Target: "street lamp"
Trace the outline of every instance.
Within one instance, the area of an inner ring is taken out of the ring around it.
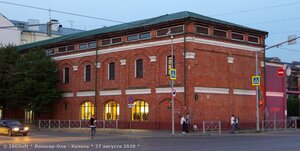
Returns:
[[[256,129],[258,132],[260,128],[259,127],[259,97],[258,92],[259,94],[258,89],[258,85],[256,85]],[[256,52],[255,58],[256,56],[256,69],[255,76],[258,76],[258,53],[261,51],[256,51],[255,54]]]
[[[172,134],[174,137],[175,133],[175,125],[174,120],[175,122],[174,111],[174,97],[173,93],[174,89],[174,81],[175,80],[171,79],[171,89],[172,103],[171,102],[172,106]],[[171,40],[171,63],[172,61],[171,65],[173,69],[174,67],[174,56],[173,41],[173,34],[172,36],[170,29],[167,34],[168,35],[170,36]]]

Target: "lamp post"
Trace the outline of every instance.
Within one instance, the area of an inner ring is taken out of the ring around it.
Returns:
[[[258,131],[260,130],[259,125],[259,97],[258,92],[259,94],[258,89],[258,85],[256,85],[256,130]],[[256,61],[256,69],[255,76],[258,76],[258,55],[259,51],[254,52],[257,54],[255,55]]]
[[[175,133],[175,128],[174,124],[175,126],[174,119],[175,121],[174,117],[175,119],[174,114],[174,97],[173,93],[174,89],[174,81],[172,78],[171,83],[171,87],[172,91],[171,89],[172,94],[171,92],[172,98],[172,135],[176,134]],[[171,35],[171,52],[172,56],[171,54],[172,62],[172,68],[174,68],[174,56],[173,41],[173,35]]]
[[[174,81],[175,80],[171,79],[171,90],[172,102],[171,100],[172,108],[171,106],[172,110],[171,108],[172,112],[172,136],[176,135],[175,134],[175,124],[174,120],[175,122],[174,111],[174,97],[173,93],[174,89]],[[170,36],[171,40],[171,63],[172,61],[171,65],[173,69],[174,67],[174,55],[173,40],[173,34],[172,36],[170,29],[167,34],[168,35]]]

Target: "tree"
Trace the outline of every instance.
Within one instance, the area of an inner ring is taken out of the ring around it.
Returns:
[[[46,113],[52,110],[52,105],[55,101],[59,99],[60,93],[57,88],[58,78],[58,70],[56,62],[44,53],[46,52],[42,49],[36,49],[28,52],[22,55],[16,65],[10,68],[9,72],[10,88],[9,87],[10,101],[8,102],[8,106],[13,107],[21,107],[27,110],[32,110],[37,116],[41,113]]]
[[[299,114],[299,103],[297,97],[291,95],[291,96],[288,97],[287,102],[287,112],[288,116],[298,116]]]
[[[19,55],[17,52],[16,47],[12,45],[7,45],[9,46],[0,46],[0,109],[1,107],[5,108],[7,107],[7,103],[6,103],[9,99],[8,97],[9,95],[7,90],[9,89],[9,85],[8,74],[9,70],[13,65],[14,67],[17,61],[18,61]]]

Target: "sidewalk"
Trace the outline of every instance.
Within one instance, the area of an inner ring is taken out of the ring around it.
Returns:
[[[151,130],[135,129],[129,130],[131,129],[113,129],[105,128],[107,129],[99,128],[98,127],[96,134],[99,135],[113,135],[134,136],[155,137],[168,137],[172,136],[172,134],[171,130]],[[238,134],[232,134],[229,130],[225,131],[222,131],[220,135],[218,131],[212,132],[206,132],[205,134],[200,130],[195,132],[191,131],[189,133],[183,134],[179,131],[175,131],[175,135],[173,135],[177,137],[186,136],[210,136],[225,135],[229,135],[250,134],[258,134],[263,132],[258,132],[254,129],[244,129],[242,130],[238,130]],[[90,133],[90,128],[63,128],[49,129],[45,128],[43,129],[33,129],[30,131],[35,132],[48,132],[63,133],[86,134]],[[276,131],[267,131],[263,133],[276,132],[278,131]],[[284,131],[279,131],[282,132],[286,132]]]

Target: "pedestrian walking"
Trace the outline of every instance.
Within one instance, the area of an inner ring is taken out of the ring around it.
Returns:
[[[186,133],[185,129],[186,131],[186,118],[184,113],[181,118],[180,123],[182,127],[182,133]]]
[[[185,132],[188,133],[189,131],[190,120],[189,113],[187,113],[186,116],[186,127]]]
[[[96,121],[94,115],[92,115],[91,119],[90,117],[90,121],[91,135],[91,139],[93,139],[96,133]]]
[[[236,128],[235,117],[233,113],[230,120],[231,125],[231,129],[232,127],[231,132],[234,133],[235,133],[235,126]]]
[[[237,117],[236,115],[235,120],[236,127],[235,127],[237,131],[239,129],[239,125],[240,119],[238,115]]]

